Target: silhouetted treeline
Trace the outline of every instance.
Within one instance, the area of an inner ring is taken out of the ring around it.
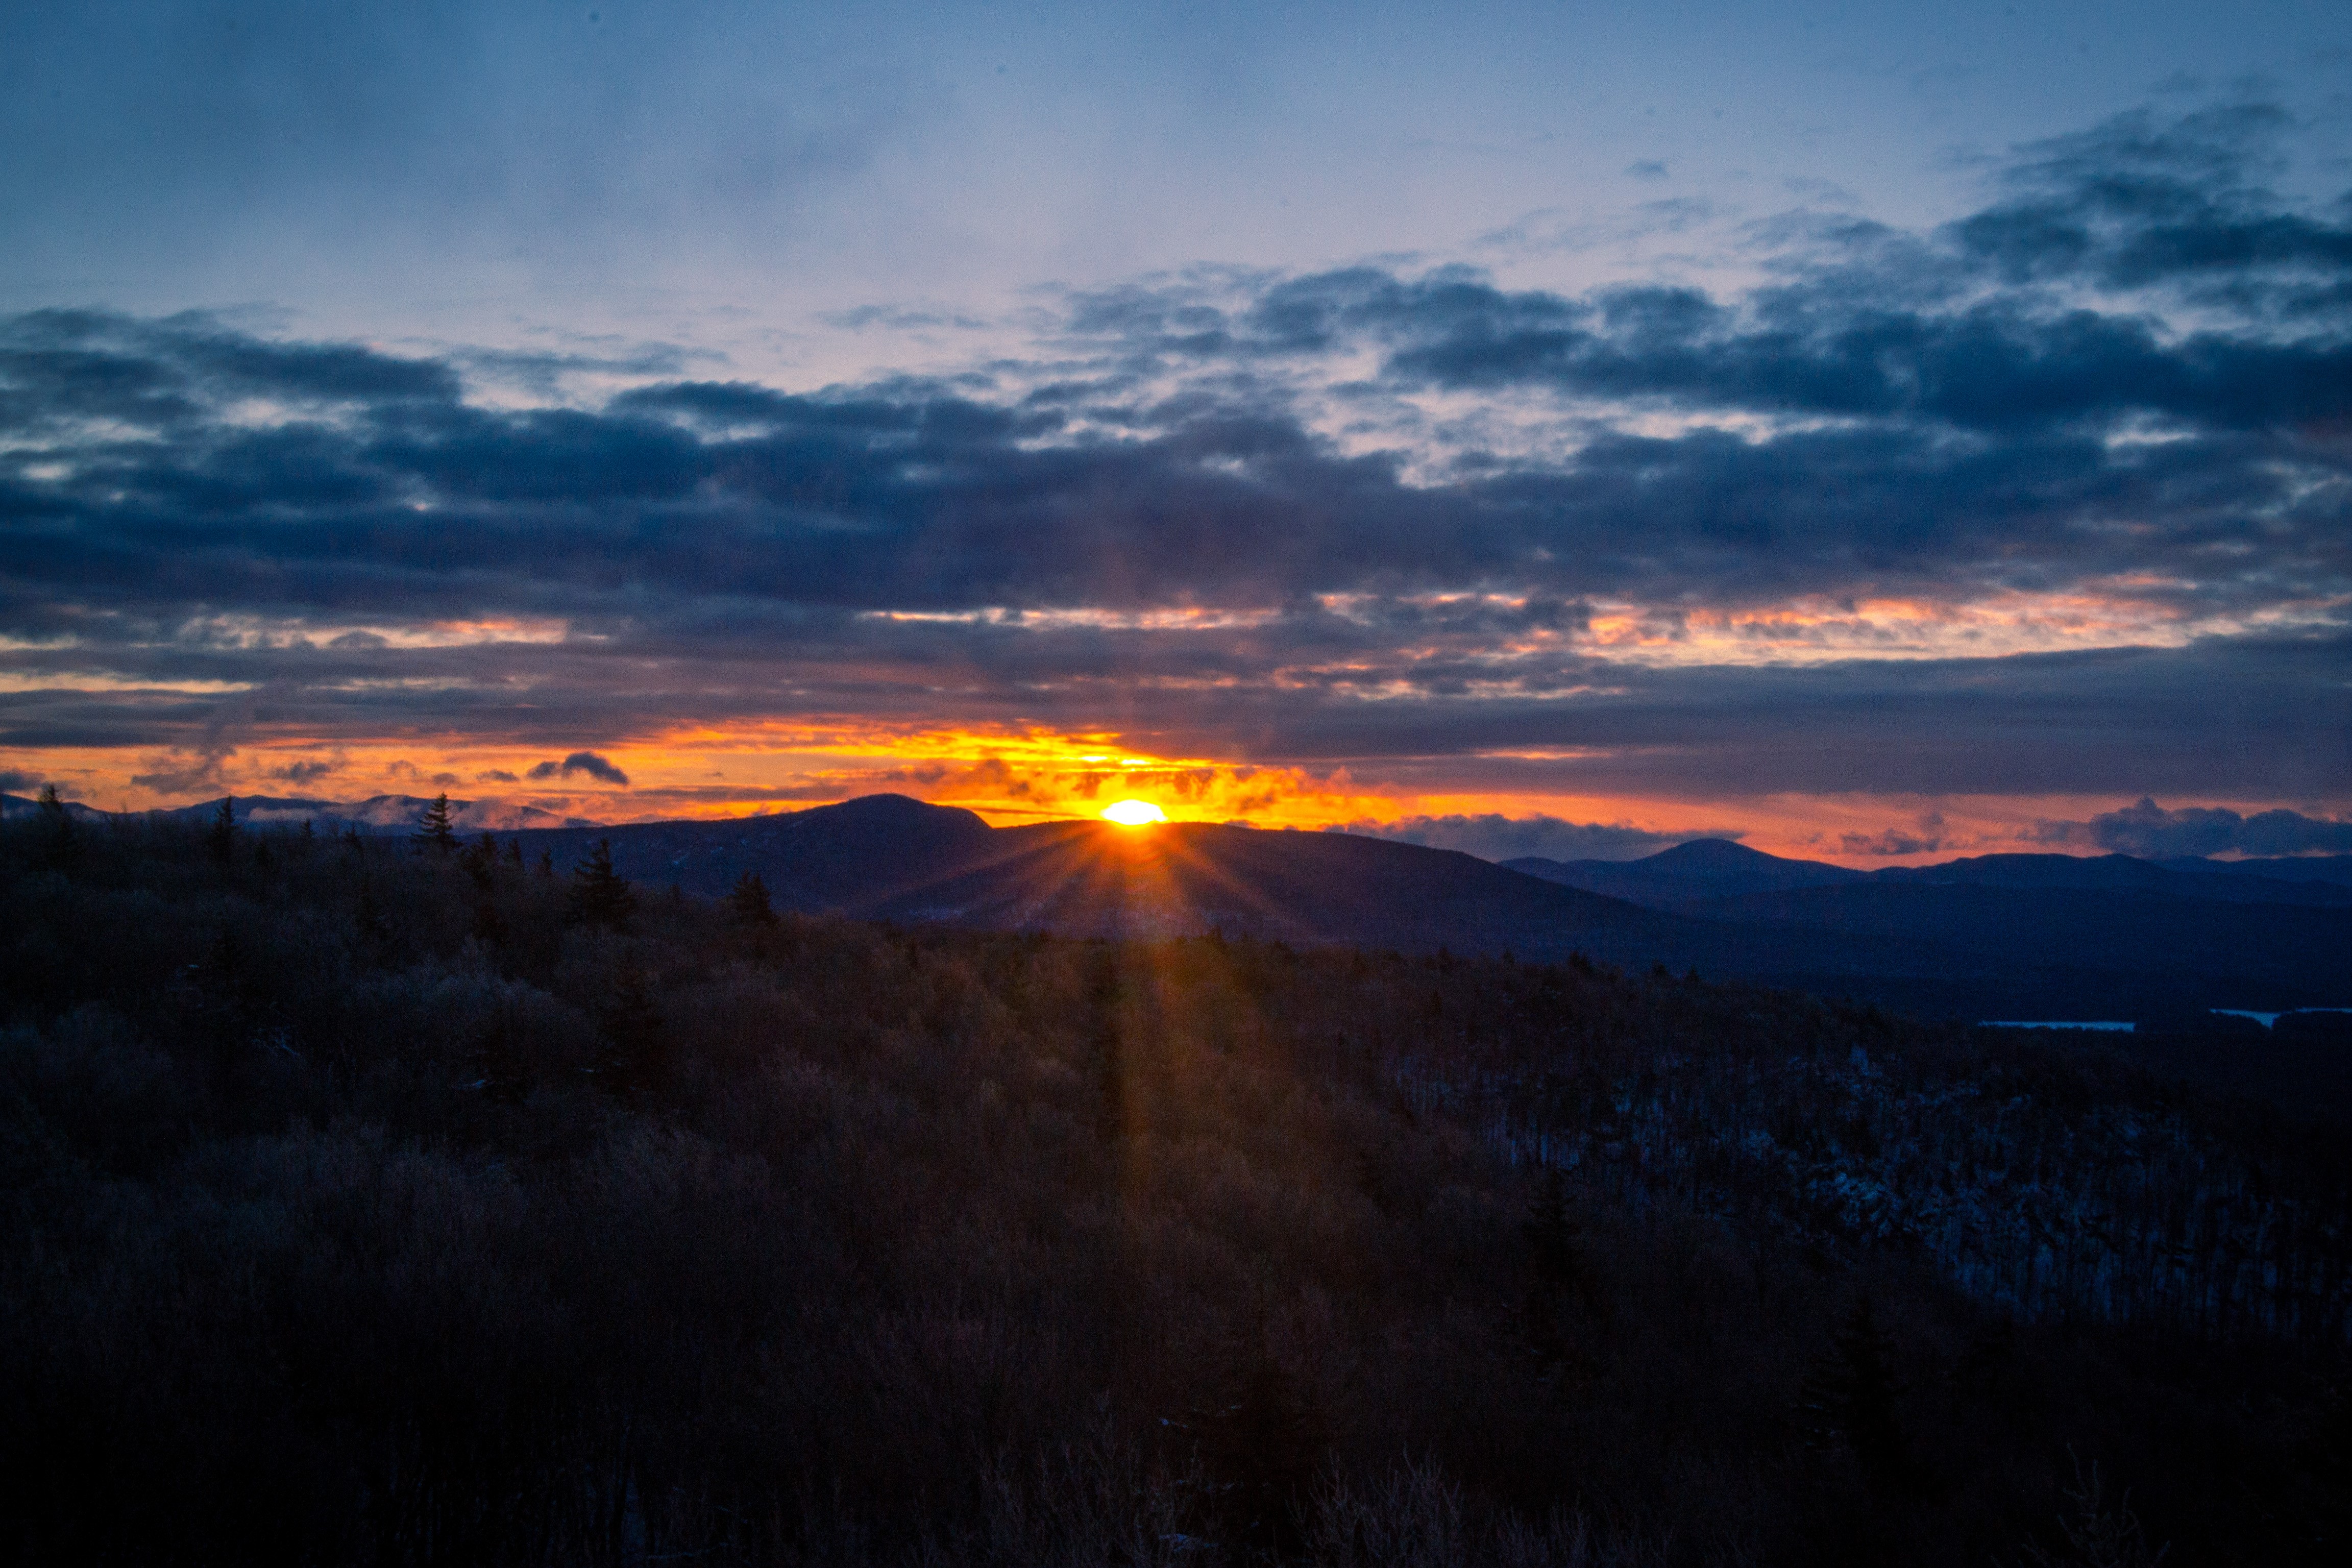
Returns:
[[[2346,1405],[2347,1163],[2332,1131],[2051,1047],[1673,976],[1196,940],[1126,945],[866,926],[773,913],[762,887],[709,904],[479,840],[455,844],[38,819],[0,832],[0,1468],[13,1500],[0,1525],[20,1561],[138,1563],[1909,1563],[2334,1562],[2352,1516],[2352,1410]]]

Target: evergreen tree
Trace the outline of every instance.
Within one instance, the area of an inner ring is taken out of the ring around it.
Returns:
[[[493,876],[498,859],[498,849],[494,837],[486,831],[478,840],[468,846],[460,856],[460,862],[478,890],[487,893],[493,886]]]
[[[414,840],[421,847],[430,847],[445,855],[457,848],[458,839],[452,823],[446,792],[438,795],[422,815]]]
[[[576,923],[616,927],[633,914],[637,902],[629,883],[614,871],[609,839],[598,841],[588,858],[575,868],[574,882],[570,894],[568,913]]]
[[[738,879],[727,897],[727,903],[737,922],[751,927],[772,926],[777,922],[766,885],[757,871],[746,869]]]
[[[49,852],[53,863],[62,867],[75,858],[79,848],[76,825],[54,782],[43,784],[38,794],[39,809],[50,834]]]
[[[389,952],[394,945],[394,933],[384,916],[372,882],[363,871],[359,888],[355,916],[356,927],[367,945],[380,953]]]
[[[1528,1247],[1524,1313],[1528,1346],[1547,1379],[1565,1379],[1570,1368],[1571,1344],[1561,1330],[1561,1310],[1571,1295],[1582,1300],[1588,1293],[1578,1224],[1570,1208],[1564,1175],[1556,1166],[1546,1169],[1520,1228]]]
[[[657,1086],[667,1070],[666,1041],[659,1012],[651,996],[646,974],[631,966],[618,974],[612,994],[599,1013],[601,1048],[596,1072],[604,1088],[624,1098],[634,1098]]]
[[[1187,1412],[1196,1455],[1213,1487],[1224,1527],[1239,1539],[1253,1560],[1285,1561],[1296,1548],[1300,1509],[1327,1448],[1327,1420],[1307,1393],[1264,1343],[1261,1321],[1227,1335],[1212,1403]]]
[[[551,850],[543,849],[539,858],[537,868],[537,875],[543,879],[552,879],[555,875],[553,858]]]
[[[1557,1167],[1547,1168],[1522,1227],[1529,1246],[1531,1268],[1538,1280],[1553,1290],[1575,1283],[1581,1269],[1577,1223],[1570,1212],[1564,1175]]]
[[[233,806],[233,797],[225,795],[217,807],[207,834],[208,847],[215,860],[227,865],[234,854],[236,830]]]
[[[519,837],[509,839],[507,853],[507,862],[518,874],[525,868],[525,858]]]
[[[1817,1363],[1801,1393],[1800,1421],[1809,1446],[1823,1449],[1843,1442],[1851,1451],[1871,1489],[1883,1496],[1914,1490],[1919,1479],[1897,1419],[1895,1405],[1901,1387],[1894,1366],[1894,1342],[1877,1325],[1870,1299],[1864,1296],[1833,1339],[1832,1352]]]

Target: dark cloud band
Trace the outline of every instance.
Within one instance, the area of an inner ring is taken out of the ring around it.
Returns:
[[[2352,773],[2352,228],[2260,189],[2261,111],[2118,122],[2024,153],[1985,210],[1929,234],[1851,224],[1791,231],[1767,287],[1733,299],[1680,288],[1516,293],[1459,268],[1412,276],[1384,268],[1138,287],[1071,301],[1063,355],[949,381],[887,380],[808,395],[738,383],[651,381],[604,399],[514,406],[469,397],[465,356],[403,357],[350,345],[269,342],[209,320],[47,310],[0,322],[0,745],[165,748],[148,787],[198,787],[248,738],[440,734],[564,753],[530,775],[627,784],[605,752],[675,726],[782,721],[1111,730],[1154,754],[1339,768],[1466,787],[1662,793],[2165,791],[2333,799]],[[2106,606],[2154,645],[2063,654],[1953,642],[1932,657],[1880,658],[1859,626],[1877,602],[1928,623],[2008,603]],[[1492,447],[1399,413],[1432,388],[1547,429],[1547,440]],[[1793,605],[1813,623],[1746,659],[1691,640]],[[1641,619],[1650,646],[1621,648],[1596,631],[1612,616]],[[1391,420],[1342,440],[1334,407]]]

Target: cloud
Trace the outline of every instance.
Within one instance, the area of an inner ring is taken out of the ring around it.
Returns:
[[[1516,817],[1496,814],[1419,816],[1383,822],[1359,819],[1330,829],[1434,847],[1460,850],[1494,862],[1533,856],[1559,860],[1630,860],[1699,838],[1739,838],[1746,836],[1739,828],[1664,832],[1621,824],[1581,824],[1542,814]]]
[[[1980,211],[1928,230],[1801,214],[1771,229],[1759,287],[1514,290],[1471,268],[1365,265],[1301,275],[1212,269],[1068,297],[1038,348],[940,378],[888,377],[814,390],[653,378],[565,398],[468,394],[469,350],[437,354],[269,339],[217,318],[43,310],[0,321],[0,510],[26,523],[0,590],[0,754],[71,747],[138,752],[142,788],[222,789],[236,744],[490,744],[561,757],[530,775],[627,782],[588,747],[662,724],[705,733],[866,723],[879,732],[1087,733],[1139,754],[1360,774],[1430,795],[1736,796],[1843,791],[2333,799],[2352,774],[2352,234],[2343,213],[2266,193],[2263,112],[2126,119],[2020,152]]]
[[[206,733],[192,745],[176,747],[146,759],[143,771],[131,774],[131,784],[161,795],[181,795],[225,788],[224,764],[236,754],[236,748],[219,742],[215,733]],[[217,720],[205,724],[206,731],[217,731]]]
[[[1919,816],[1912,830],[1891,827],[1875,834],[1848,832],[1841,835],[1841,846],[1844,854],[1880,857],[1907,856],[1938,852],[1956,847],[1959,841],[1947,832],[1947,826],[1941,813],[1930,812]]]
[[[310,784],[341,770],[346,764],[344,759],[339,757],[334,759],[302,759],[268,770],[268,776],[298,785]]]
[[[25,791],[36,788],[41,781],[38,775],[16,769],[0,769],[0,791],[12,792]]]
[[[478,773],[476,776],[477,782],[491,782],[511,784],[520,782],[518,775],[509,771],[498,769],[491,769]]]
[[[843,310],[822,312],[819,318],[828,324],[857,331],[875,326],[897,330],[943,329],[981,331],[992,324],[982,318],[953,310],[880,305],[866,305]]]
[[[2224,856],[2276,857],[2312,854],[2352,854],[2352,820],[2316,818],[2282,808],[2245,815],[2221,807],[2164,808],[2145,795],[2133,805],[2095,816],[2087,823],[2042,823],[2035,837],[2047,844],[2091,844],[2102,850],[2148,858]]]
[[[535,781],[559,777],[569,778],[579,773],[604,783],[625,787],[629,783],[628,775],[606,759],[595,753],[583,751],[571,753],[560,763],[550,761],[541,763],[530,769],[527,776]]]

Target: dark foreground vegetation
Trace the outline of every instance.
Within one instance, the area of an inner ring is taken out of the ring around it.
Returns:
[[[16,1561],[128,1563],[2336,1563],[2352,1525],[2347,1157],[2334,1131],[2051,1046],[1668,975],[1191,940],[1124,945],[768,916],[755,889],[707,903],[483,847],[47,819],[0,833],[0,1467]]]

